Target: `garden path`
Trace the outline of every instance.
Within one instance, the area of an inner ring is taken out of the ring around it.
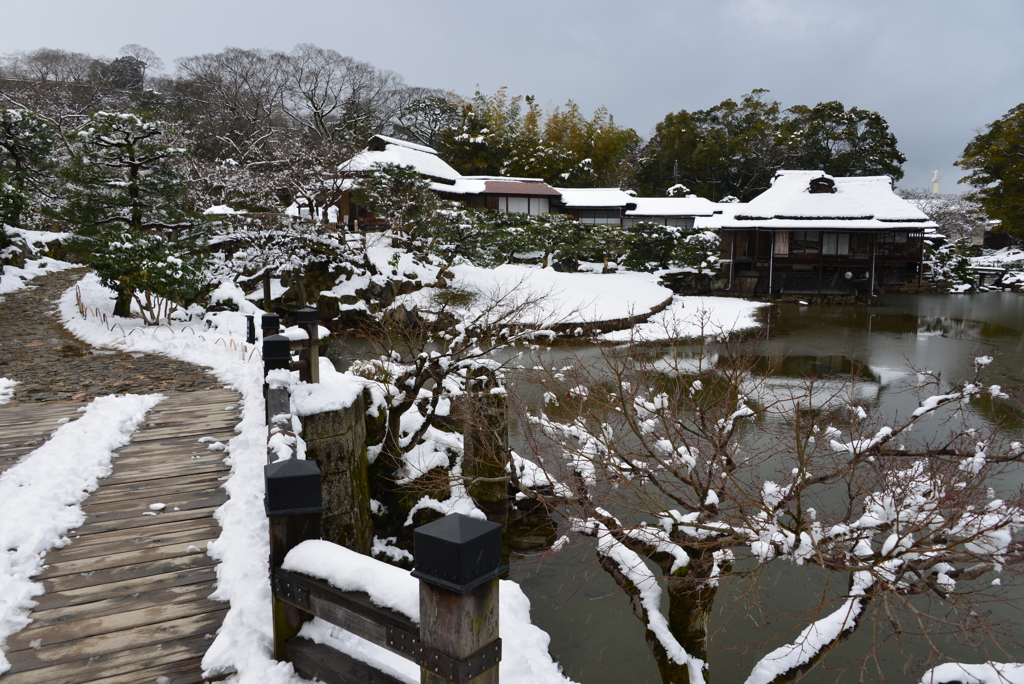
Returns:
[[[200,662],[228,607],[208,598],[216,586],[215,561],[205,553],[207,544],[221,533],[212,513],[228,498],[220,483],[229,472],[221,451],[211,450],[210,443],[228,443],[239,420],[239,394],[222,388],[215,378],[194,366],[159,356],[96,350],[70,336],[55,315],[56,300],[83,275],[83,271],[66,271],[35,279],[30,289],[6,295],[0,302],[0,376],[19,382],[10,403],[0,406],[0,474],[42,444],[64,419],[75,420],[79,408],[96,397],[114,393],[163,393],[168,397],[151,411],[130,444],[116,451],[112,472],[81,505],[87,516],[84,525],[68,533],[71,543],[46,555],[47,568],[36,578],[45,588],[26,628],[8,638],[3,648],[13,667],[0,677],[4,684],[156,681],[162,684],[189,684],[203,681]],[[165,506],[157,512],[149,507],[158,502]]]

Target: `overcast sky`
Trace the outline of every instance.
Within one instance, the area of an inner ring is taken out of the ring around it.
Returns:
[[[222,0],[0,0],[0,53],[50,46],[114,58],[122,44],[139,43],[155,51],[172,71],[175,58],[238,46],[290,50],[296,43],[309,42],[400,73],[410,85],[436,87],[471,96],[477,88],[488,94],[506,85],[511,94],[535,95],[539,102],[557,105],[573,98],[587,114],[604,104],[621,125],[632,127],[645,138],[668,112],[707,108],[727,98],[738,99],[754,88],[766,88],[785,106],[835,100],[882,113],[908,158],[901,187],[927,187],[934,169],[943,169],[942,191],[963,191],[955,182],[961,175],[953,163],[976,131],[1024,100],[1024,3],[1019,0],[859,0],[845,2],[793,0],[520,0],[516,3],[445,0],[311,0],[226,2]]]

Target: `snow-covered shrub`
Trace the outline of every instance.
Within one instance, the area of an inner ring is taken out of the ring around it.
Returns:
[[[660,224],[647,222],[640,222],[626,230],[626,251],[621,263],[628,268],[635,271],[645,271],[653,267],[666,268],[671,260],[680,236],[678,229]]]
[[[970,270],[973,248],[969,238],[962,238],[955,241],[946,243],[932,252],[928,261],[931,267],[930,277],[933,281],[942,283],[952,287],[974,286],[974,277]]]
[[[703,231],[687,235],[677,242],[672,257],[672,264],[701,273],[717,270],[717,264],[719,260],[720,237],[717,233],[710,231]]]

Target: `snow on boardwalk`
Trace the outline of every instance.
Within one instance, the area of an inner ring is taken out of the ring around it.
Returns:
[[[71,543],[46,554],[47,569],[32,579],[44,585],[27,627],[9,637],[3,649],[12,667],[0,677],[2,684],[166,681],[183,684],[203,681],[200,662],[227,611],[227,604],[208,599],[215,587],[215,561],[205,553],[207,544],[221,534],[212,513],[228,499],[220,484],[229,471],[223,453],[198,440],[208,436],[225,445],[234,435],[239,395],[222,389],[171,394],[148,414],[143,428],[116,454],[112,472],[81,506],[87,518],[81,527],[68,533]],[[38,405],[0,406],[0,421],[16,423],[15,413],[41,411]]]

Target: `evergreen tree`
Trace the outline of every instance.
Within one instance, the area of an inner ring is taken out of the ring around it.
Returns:
[[[429,232],[431,223],[436,221],[441,201],[431,189],[430,182],[412,167],[393,164],[378,164],[360,180],[358,190],[355,195],[355,201],[366,206],[376,218],[387,222],[393,230],[411,237],[423,236]]]
[[[970,197],[981,204],[988,216],[1001,222],[999,230],[1013,233],[1019,237],[1024,235],[1024,103],[1013,108],[998,120],[985,127],[967,146],[956,164],[969,172],[960,182],[972,185],[975,189]]]
[[[144,311],[153,312],[151,294],[175,302],[184,302],[193,298],[204,283],[205,226],[200,217],[186,209],[183,198],[187,185],[172,161],[184,154],[184,149],[168,146],[165,141],[166,127],[163,123],[144,120],[135,114],[98,112],[79,134],[79,143],[65,172],[68,189],[68,200],[62,211],[63,217],[77,227],[70,248],[98,273],[103,283],[117,292],[115,314],[125,316],[130,313],[130,301],[134,295]]]
[[[814,107],[798,106],[783,110],[780,103],[770,98],[768,90],[758,89],[751,92],[737,103],[730,99],[706,110],[668,114],[656,127],[656,133],[642,151],[636,175],[639,192],[648,195],[662,195],[667,188],[683,182],[696,193],[713,200],[730,195],[748,201],[768,187],[774,174],[782,168],[817,169],[836,176],[889,175],[896,180],[902,177],[901,165],[906,161],[881,114],[853,107],[849,109],[839,102],[820,103]]]
[[[902,165],[907,159],[898,149],[896,137],[889,131],[887,122],[879,113],[852,107],[848,110],[838,100],[819,104],[812,108],[797,106],[790,109],[792,135],[798,140],[796,161],[801,169],[820,169],[833,176],[861,176],[888,175],[898,182],[903,176]]]
[[[27,209],[32,197],[49,194],[53,177],[53,166],[51,156],[54,141],[51,129],[44,119],[35,113],[24,109],[0,109],[0,222],[16,227],[21,225],[23,212]]]

